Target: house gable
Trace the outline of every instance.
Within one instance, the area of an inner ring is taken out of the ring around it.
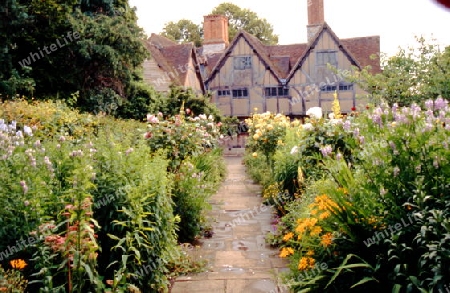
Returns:
[[[292,96],[292,113],[298,115],[304,115],[307,109],[316,106],[321,107],[326,111],[331,111],[331,106],[336,91],[341,103],[341,108],[343,112],[349,112],[352,108],[356,106],[356,94],[360,92],[357,86],[345,81],[344,77],[352,71],[354,67],[361,69],[362,65],[354,55],[334,33],[328,25],[324,23],[309,44],[302,57],[301,56],[288,77],[288,83]],[[337,74],[328,68],[328,63],[337,69]]]

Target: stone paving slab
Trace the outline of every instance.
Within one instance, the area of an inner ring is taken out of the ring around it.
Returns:
[[[273,211],[270,207],[262,206],[261,187],[253,182],[246,174],[245,167],[242,163],[242,157],[235,152],[230,152],[237,156],[225,156],[228,171],[226,180],[218,191],[209,201],[212,205],[212,210],[207,214],[214,231],[213,237],[200,239],[201,246],[195,255],[208,261],[208,272],[179,277],[175,281],[170,293],[187,293],[202,292],[217,293],[221,292],[228,293],[286,293],[278,283],[280,273],[286,269],[288,264],[286,260],[278,257],[278,250],[270,247],[265,241],[265,236],[269,231],[273,231]]]

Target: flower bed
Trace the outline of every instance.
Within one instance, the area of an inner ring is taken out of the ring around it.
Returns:
[[[269,237],[272,244],[280,247],[280,256],[290,258],[290,273],[286,277],[286,284],[296,292],[441,292],[450,282],[450,248],[447,240],[450,235],[449,198],[450,169],[449,162],[450,112],[447,101],[439,98],[434,101],[427,101],[422,109],[417,105],[405,108],[383,105],[371,107],[358,113],[354,112],[347,117],[326,119],[315,117],[298,126],[291,123],[283,139],[284,145],[278,146],[274,156],[275,165],[272,179],[266,177],[265,198],[277,207],[281,217],[277,232]],[[246,161],[249,167],[262,166],[264,162],[255,163],[249,151]]]
[[[175,120],[159,121],[158,130],[153,120],[147,124],[73,112],[64,106],[50,103],[31,105],[24,102],[12,102],[4,104],[0,124],[0,184],[2,209],[0,215],[0,263],[7,271],[0,270],[0,290],[26,287],[29,292],[44,290],[51,292],[124,292],[130,290],[149,292],[167,292],[171,276],[201,268],[189,260],[178,246],[179,242],[195,238],[200,232],[207,199],[214,191],[225,174],[220,151],[214,148],[214,142],[208,145],[198,144],[200,139],[216,136],[214,130],[201,126],[195,117],[177,124]],[[152,140],[146,128],[150,126],[156,140]],[[17,120],[3,120],[19,114]],[[168,130],[175,131],[175,135],[166,135]]]

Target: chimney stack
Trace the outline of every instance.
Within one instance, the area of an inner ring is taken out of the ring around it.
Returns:
[[[324,17],[324,5],[323,0],[307,0],[308,19],[307,32],[308,43],[313,40],[314,37],[320,28],[324,23],[325,22]]]
[[[228,37],[229,39],[228,28],[228,18],[223,15],[210,15],[204,16],[203,31],[204,35],[203,46],[203,52],[204,54],[221,52],[226,49],[229,44]]]

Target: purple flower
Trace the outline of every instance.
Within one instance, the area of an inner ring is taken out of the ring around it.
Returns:
[[[360,144],[364,144],[365,140],[364,136],[359,136],[358,139],[360,143]]]
[[[349,120],[345,120],[345,122],[343,124],[343,128],[345,131],[349,131],[351,127],[351,122]]]
[[[359,133],[359,128],[355,128],[353,132],[354,136],[357,137],[358,137],[360,132]]]
[[[423,132],[427,132],[432,130],[433,128],[433,124],[429,122],[425,123],[425,128],[424,126]]]
[[[24,133],[29,136],[33,136],[32,131],[32,129],[28,126],[25,125],[24,128]]]
[[[443,99],[442,97],[438,97],[435,101],[434,103],[435,105],[435,109],[438,110],[445,109],[447,107],[448,103],[448,101]]]
[[[337,161],[338,160],[341,160],[342,159],[342,155],[339,151],[336,156]]]
[[[425,101],[425,105],[427,109],[432,110],[433,108],[434,103],[433,100],[429,99],[430,100]]]
[[[327,145],[321,148],[320,149],[321,152],[324,157],[327,157],[332,151],[332,149],[330,145]]]
[[[389,145],[394,152],[396,150],[396,146],[394,142],[390,141],[389,140]]]
[[[400,170],[398,166],[395,166],[393,170],[393,176],[396,177],[397,177],[400,172]]]
[[[21,184],[24,193],[25,195],[28,191],[28,187],[25,181],[23,180],[21,181],[20,182],[20,186]]]
[[[396,103],[394,103],[392,107],[392,112],[395,113],[396,112],[398,108],[398,104]]]
[[[418,117],[421,112],[421,108],[415,103],[413,103],[410,108],[411,108],[412,113],[413,117],[414,118]]]
[[[381,116],[377,114],[373,114],[371,118],[372,118],[373,123],[378,124],[380,126],[382,126],[382,123]]]

